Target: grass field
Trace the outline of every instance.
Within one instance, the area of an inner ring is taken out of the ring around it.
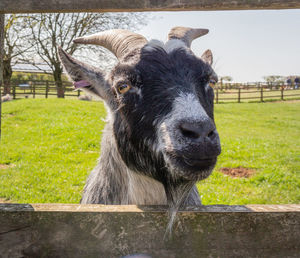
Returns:
[[[40,203],[47,202],[78,203],[87,176],[96,163],[99,154],[101,133],[104,126],[105,111],[102,102],[85,102],[72,99],[23,99],[10,102],[3,103],[2,138],[0,149],[0,198],[23,203]],[[204,204],[234,204],[267,203],[271,204],[286,203],[300,203],[300,101],[296,102],[223,104],[216,105],[215,111],[216,123],[220,134],[222,145],[222,153],[212,176],[198,184],[202,199]],[[256,174],[249,178],[232,178],[217,171],[222,167],[238,167],[255,168]]]

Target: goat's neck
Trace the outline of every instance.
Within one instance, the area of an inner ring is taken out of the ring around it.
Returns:
[[[116,204],[158,205],[167,203],[165,191],[163,185],[159,182],[151,178],[130,170],[123,161],[118,151],[114,136],[113,136],[111,124],[107,124],[103,134],[101,155],[98,164],[89,177],[86,184],[82,200],[81,203],[93,203]]]

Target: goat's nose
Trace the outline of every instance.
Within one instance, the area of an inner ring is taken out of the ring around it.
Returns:
[[[182,135],[187,138],[193,139],[197,139],[201,137],[207,137],[211,139],[215,137],[216,133],[215,127],[210,121],[196,122],[192,122],[184,121],[179,124],[179,129]]]

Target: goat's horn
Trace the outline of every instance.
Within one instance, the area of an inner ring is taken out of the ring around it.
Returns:
[[[130,51],[134,49],[141,48],[147,43],[147,40],[142,36],[138,34],[129,31],[127,30],[116,29],[112,30],[109,30],[83,37],[78,38],[74,40],[74,43],[89,44],[99,45],[106,48],[116,55],[117,58],[120,59],[126,55]]]
[[[178,39],[182,41],[186,44],[186,46],[190,48],[192,41],[197,38],[207,34],[210,31],[207,29],[199,29],[201,28],[196,29],[185,27],[176,27],[172,28],[168,35],[168,39],[170,40],[173,39]]]

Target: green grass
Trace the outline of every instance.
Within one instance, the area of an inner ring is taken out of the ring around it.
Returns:
[[[101,119],[105,117],[105,111],[103,105],[98,102],[87,102],[75,100],[51,99],[24,100],[3,103],[3,121],[2,140],[0,148],[0,164],[12,164],[9,168],[0,170],[0,197],[19,202],[62,202],[79,203],[81,192],[87,175],[94,166],[99,155],[100,139],[104,123]]]
[[[35,203],[51,202],[72,203],[78,203],[87,176],[96,163],[99,154],[101,133],[104,126],[105,111],[102,102],[86,102],[69,99],[23,99],[15,101],[3,103],[2,138],[0,149],[0,163],[8,166],[0,165],[0,198],[8,199],[14,202]],[[215,116],[222,143],[222,152],[213,175],[198,184],[202,199],[204,204],[295,203],[300,203],[300,102],[279,102],[281,103],[221,104],[215,106]],[[237,179],[226,176],[217,171],[221,167],[237,167],[239,166],[254,168],[257,172],[254,176],[248,179]]]
[[[226,104],[216,105],[215,117],[221,140],[222,146],[222,153],[218,161],[215,171],[211,177],[198,184],[204,204],[244,204],[255,203],[259,204],[300,203],[300,102],[288,103],[281,102],[279,103]],[[216,171],[222,167],[240,167],[253,168],[257,171],[256,175],[248,179],[242,178],[234,179],[224,175]]]

